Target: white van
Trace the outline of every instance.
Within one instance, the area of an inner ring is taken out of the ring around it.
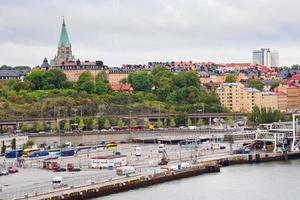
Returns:
[[[198,128],[195,126],[188,126],[188,129],[191,130],[196,130]]]
[[[52,181],[52,185],[54,189],[56,188],[60,188],[65,186],[67,185],[63,184],[63,182],[62,177],[57,177],[59,176],[55,177],[54,177]]]
[[[158,151],[159,153],[163,153],[165,150],[165,144],[160,144],[158,147]]]
[[[135,155],[137,156],[141,156],[141,148],[140,147],[136,147],[135,150]]]

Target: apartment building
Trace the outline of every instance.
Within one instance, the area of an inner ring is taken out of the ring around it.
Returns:
[[[276,93],[266,92],[262,92],[254,88],[249,88],[245,87],[242,83],[223,83],[217,90],[220,100],[223,106],[229,109],[233,112],[251,112],[254,106],[258,106],[259,108],[266,107],[264,108],[278,109],[278,97]]]
[[[291,112],[298,110],[300,110],[300,87],[296,87],[298,86],[291,84],[287,84],[289,85],[280,85],[276,90],[276,92],[278,92],[286,94],[286,111]]]

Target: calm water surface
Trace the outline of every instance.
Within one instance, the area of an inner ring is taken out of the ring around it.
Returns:
[[[150,187],[133,190],[126,192],[115,194],[105,197],[97,198],[97,200],[170,200],[251,200],[282,200],[299,199],[300,189],[300,160],[295,160],[293,161],[265,163],[259,164],[234,166],[222,168],[220,173],[200,175],[196,177],[188,178],[156,185]]]

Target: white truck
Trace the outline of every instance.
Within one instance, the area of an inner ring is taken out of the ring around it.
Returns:
[[[116,171],[117,175],[123,176],[121,175],[127,175],[132,174],[136,172],[135,168],[132,166],[125,166],[121,167],[118,167]]]

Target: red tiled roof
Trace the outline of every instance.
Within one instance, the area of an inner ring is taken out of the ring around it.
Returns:
[[[275,93],[277,94],[276,95],[280,96],[284,96],[288,94],[285,93],[280,91]]]
[[[250,67],[251,65],[251,63],[228,63],[223,66],[225,67]]]
[[[300,73],[294,75],[289,79],[292,80],[300,80]]]
[[[122,85],[120,84],[114,84],[116,85],[111,85],[111,89],[114,91],[123,91],[132,92],[133,90],[132,86],[129,84]]]

